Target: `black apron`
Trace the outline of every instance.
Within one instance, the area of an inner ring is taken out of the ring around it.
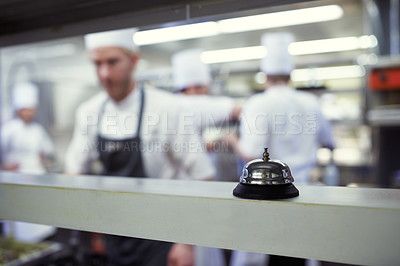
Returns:
[[[137,134],[135,137],[119,140],[108,139],[100,135],[101,118],[102,118],[107,100],[102,105],[99,115],[99,122],[97,135],[99,158],[103,165],[103,174],[110,176],[146,177],[142,158],[140,133],[144,102],[144,92],[142,88],[140,91],[140,109],[137,130]],[[167,264],[167,255],[172,243],[112,235],[106,235],[106,251],[110,265],[115,266],[124,266],[128,265],[133,266],[162,266]]]

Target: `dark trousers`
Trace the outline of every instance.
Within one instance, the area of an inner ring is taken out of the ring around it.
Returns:
[[[275,255],[270,255],[269,258],[269,266],[305,266],[305,259],[299,258],[288,257]]]
[[[111,235],[106,235],[106,252],[110,266],[163,266],[167,265],[167,257],[172,244],[168,242],[159,241],[128,237]]]

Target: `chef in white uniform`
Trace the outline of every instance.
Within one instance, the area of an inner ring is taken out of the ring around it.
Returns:
[[[290,166],[295,184],[305,185],[310,184],[310,173],[317,161],[317,150],[320,146],[333,148],[333,141],[329,123],[322,114],[317,97],[310,93],[298,91],[290,86],[290,73],[294,68],[293,59],[288,50],[289,44],[294,41],[294,36],[289,33],[279,33],[267,33],[262,36],[261,42],[267,49],[268,55],[261,61],[261,69],[266,75],[265,93],[255,95],[249,98],[243,109],[240,127],[240,138],[231,135],[225,140],[232,145],[239,156],[247,162],[260,156],[263,152],[264,147],[268,147],[271,158],[282,160]],[[232,266],[266,265],[268,259],[265,255],[238,251],[233,254]],[[275,257],[271,256],[269,265],[278,265],[279,261],[275,264]],[[300,261],[300,265],[305,263]]]
[[[213,145],[216,145],[216,140],[224,133],[221,128],[220,133],[212,136],[208,130],[214,127],[220,127],[227,124],[230,120],[237,120],[240,114],[241,108],[232,98],[224,96],[216,96],[208,95],[208,90],[211,83],[211,72],[209,66],[201,61],[202,49],[188,49],[174,53],[171,59],[173,74],[173,78],[175,89],[179,94],[186,118],[186,122],[194,127],[202,136],[205,146],[208,144],[209,155],[212,161],[216,162],[216,154],[212,149]],[[206,266],[210,265],[217,266],[221,266],[226,265],[224,253],[221,249],[196,246],[196,266]]]
[[[22,82],[15,85],[12,90],[13,100],[13,106],[16,113],[16,117],[4,125],[2,129],[2,146],[3,170],[7,170],[16,171],[22,173],[41,174],[46,172],[43,162],[46,157],[53,155],[54,151],[53,143],[51,139],[44,128],[34,120],[38,103],[38,89],[32,82]]]
[[[180,106],[176,104],[175,95],[154,88],[141,86],[134,80],[133,73],[139,58],[138,48],[134,44],[132,40],[134,29],[126,29],[85,35],[85,41],[86,47],[95,66],[98,78],[104,90],[80,105],[76,113],[76,123],[72,140],[67,151],[65,170],[70,173],[89,173],[92,163],[99,159],[103,166],[103,174],[113,176],[142,177],[172,179],[212,179],[216,172],[201,145],[199,134],[185,132],[180,115]],[[172,265],[193,265],[194,261],[193,247],[189,245],[167,243],[163,242],[115,236],[107,236],[106,249],[111,265],[165,265],[167,258]]]
[[[17,117],[3,125],[1,137],[2,165],[2,170],[11,171],[27,174],[42,174],[46,172],[44,165],[44,160],[49,157],[53,156],[54,150],[53,142],[44,128],[34,120],[38,104],[38,89],[35,84],[28,82],[22,82],[16,84],[12,89],[12,104]],[[5,223],[5,235],[12,234],[18,240],[28,242],[38,242],[51,235],[55,232],[55,227],[19,222],[9,222]]]
[[[225,124],[231,120],[237,120],[241,111],[241,106],[230,97],[209,95],[209,89],[211,82],[211,72],[209,66],[201,61],[201,55],[203,51],[200,49],[188,49],[174,53],[171,59],[174,85],[176,90],[181,96],[183,103],[183,107],[189,121],[193,121],[194,126],[201,132],[211,126],[219,126]]]

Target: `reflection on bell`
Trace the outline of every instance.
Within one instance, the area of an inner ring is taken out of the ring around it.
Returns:
[[[282,199],[295,197],[299,195],[299,191],[292,183],[294,180],[288,165],[282,161],[276,160],[270,160],[267,149],[266,147],[263,155],[263,159],[256,159],[249,162],[243,167],[242,173],[240,178],[240,182],[234,190],[232,194],[240,198],[255,199]]]

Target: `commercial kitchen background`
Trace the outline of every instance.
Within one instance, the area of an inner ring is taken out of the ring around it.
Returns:
[[[390,66],[400,68],[399,45],[399,1],[338,0],[334,1],[289,1],[293,4],[252,9],[224,14],[219,11],[219,15],[166,23],[156,16],[144,26],[139,26],[140,31],[184,24],[223,20],[229,18],[280,12],[320,6],[338,5],[343,12],[331,20],[327,21],[227,33],[220,33],[216,35],[144,45],[140,46],[141,58],[136,75],[141,82],[147,82],[166,90],[173,90],[170,60],[172,54],[183,49],[201,48],[206,51],[259,46],[262,33],[277,31],[288,31],[294,34],[297,42],[342,38],[331,46],[326,43],[320,43],[310,50],[295,56],[297,70],[294,74],[293,86],[318,94],[323,111],[332,124],[336,148],[333,155],[327,150],[321,149],[318,156],[320,168],[316,170],[314,178],[322,178],[324,167],[332,155],[339,171],[339,185],[351,185],[387,187],[398,187],[399,163],[400,87],[387,91],[369,87],[368,78],[373,69]],[[83,35],[0,47],[1,117],[3,124],[13,116],[11,104],[11,86],[15,81],[32,80],[41,86],[41,101],[38,119],[48,130],[55,143],[57,153],[55,162],[49,169],[54,172],[63,172],[65,150],[72,136],[76,107],[101,89],[84,47]],[[260,59],[256,56],[252,59],[210,63],[214,80],[210,94],[228,96],[243,101],[248,97],[262,90],[263,76],[259,71]],[[235,159],[231,152],[221,152],[218,167],[227,180],[237,180],[236,172],[232,171]],[[332,51],[316,51],[321,48],[332,49]],[[236,49],[234,55],[242,55]],[[314,47],[306,43],[306,48]],[[108,22],[105,16],[103,23]]]

